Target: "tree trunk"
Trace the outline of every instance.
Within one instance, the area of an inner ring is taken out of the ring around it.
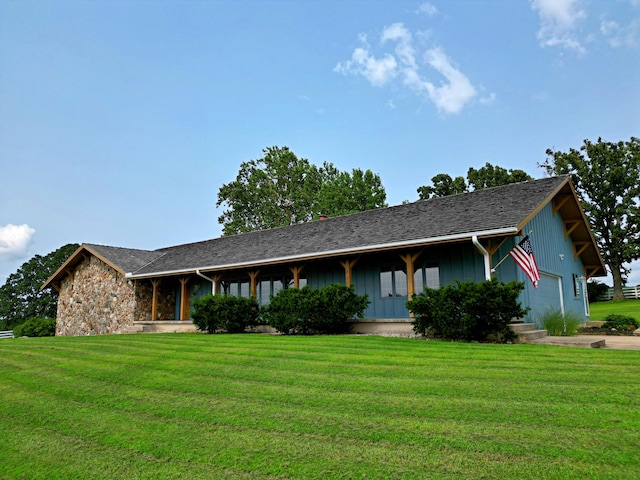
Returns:
[[[623,283],[621,272],[619,268],[611,268],[613,279],[613,285],[614,291],[613,300],[624,300],[624,294],[622,289]]]

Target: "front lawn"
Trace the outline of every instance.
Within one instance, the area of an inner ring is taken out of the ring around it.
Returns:
[[[503,479],[640,478],[640,355],[636,352],[529,345],[474,344],[365,336],[294,337],[259,335],[158,334],[0,340],[0,479],[351,479],[498,478]]]
[[[629,299],[625,300],[598,302],[590,303],[590,317],[592,321],[603,321],[607,315],[614,314],[630,316],[636,319],[640,320],[640,300],[635,300]]]

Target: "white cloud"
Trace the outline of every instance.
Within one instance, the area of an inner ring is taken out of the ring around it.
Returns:
[[[479,98],[480,103],[485,105],[489,105],[494,103],[496,99],[496,94],[494,93],[490,93],[490,94],[484,97]]]
[[[25,224],[18,225],[9,224],[5,226],[0,226],[0,257],[5,257],[11,259],[20,259],[25,257],[29,246],[35,233],[35,229],[32,228]]]
[[[584,54],[586,50],[582,45],[578,38],[577,30],[581,21],[586,18],[586,14],[580,6],[580,0],[530,0],[531,7],[536,10],[540,19],[540,28],[537,33],[537,37],[543,47],[552,46],[557,46],[575,51],[580,54]]]
[[[425,55],[427,62],[447,79],[449,83],[437,87],[426,81],[426,86],[431,100],[435,103],[439,110],[449,113],[458,113],[478,93],[466,76],[452,66],[450,60],[441,49],[437,48],[428,51]]]
[[[425,2],[418,6],[416,13],[420,14],[424,14],[428,16],[433,16],[437,14],[438,12],[437,8],[432,4],[428,2]]]
[[[601,22],[600,31],[607,38],[610,45],[615,48],[624,46],[629,47],[636,47],[640,42],[638,38],[640,30],[640,19],[637,18],[632,20],[628,25],[622,26],[615,21],[612,20],[608,21],[606,20]]]
[[[336,73],[361,75],[373,85],[379,87],[399,77],[404,85],[411,91],[432,101],[439,111],[449,114],[458,113],[477,95],[476,89],[465,75],[455,67],[442,49],[438,47],[427,50],[420,58],[414,47],[412,33],[401,23],[395,23],[384,28],[380,38],[382,46],[395,42],[394,54],[385,53],[383,57],[377,58],[370,53],[370,47],[364,35],[359,36],[362,46],[355,49],[350,60],[340,63],[333,69]],[[427,79],[421,71],[421,65],[429,66],[447,80],[439,86]],[[418,59],[423,60],[420,65]]]
[[[350,60],[338,63],[334,69],[335,72],[343,74],[362,75],[374,86],[382,86],[397,76],[397,63],[394,57],[388,54],[381,58],[376,58],[369,53],[369,46],[364,35],[360,35],[360,39],[362,46],[355,49]]]

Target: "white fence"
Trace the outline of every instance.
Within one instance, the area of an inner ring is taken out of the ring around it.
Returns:
[[[623,291],[625,299],[640,299],[640,285],[632,287],[623,287]],[[602,297],[603,300],[611,300],[613,297],[613,288],[609,288],[609,289]]]

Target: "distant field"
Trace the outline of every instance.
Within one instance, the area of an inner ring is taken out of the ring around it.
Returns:
[[[423,479],[428,478],[487,479],[640,479],[640,355],[636,352],[529,345],[469,344],[367,336],[295,337],[260,335],[149,334],[0,340],[0,479]]]
[[[624,300],[620,301],[595,302],[590,304],[591,320],[596,321],[604,320],[607,315],[612,314],[618,314],[630,316],[640,320],[640,300]]]

